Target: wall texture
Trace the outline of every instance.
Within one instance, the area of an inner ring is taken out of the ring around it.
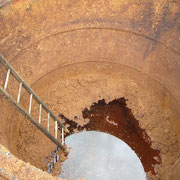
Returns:
[[[25,80],[56,113],[62,112],[72,119],[75,114],[81,117],[81,111],[86,107],[90,106],[92,102],[96,101],[100,98],[104,98],[108,100],[121,96],[129,99],[129,105],[135,115],[139,120],[143,128],[146,128],[150,136],[155,141],[154,146],[159,146],[164,150],[164,154],[170,152],[169,156],[164,155],[164,164],[168,164],[166,168],[174,167],[175,162],[179,156],[177,142],[180,138],[180,47],[180,3],[176,1],[157,1],[149,0],[145,1],[141,0],[132,1],[128,0],[113,0],[109,1],[99,0],[81,0],[77,1],[71,0],[64,1],[58,0],[52,0],[22,1],[20,0],[0,9],[0,52],[12,65]],[[46,138],[37,138],[42,135],[10,105],[0,96],[0,118],[2,123],[0,126],[0,139],[3,145],[7,147],[16,155],[24,160],[32,163],[37,167],[42,168],[42,162],[47,153],[42,154],[37,164],[38,144],[44,147],[47,143],[47,150],[48,154],[54,147]],[[24,94],[22,102],[26,108],[28,104],[28,96]],[[9,87],[12,92],[16,92],[15,84]],[[169,160],[169,165],[167,162],[171,154],[175,154],[174,159]],[[2,83],[5,75],[5,71],[1,70]],[[33,156],[26,157],[27,152],[32,152]],[[167,149],[175,143],[174,149]],[[159,129],[154,127],[163,125]],[[145,114],[146,119],[140,115]],[[168,133],[164,133],[165,128]],[[166,141],[165,145],[160,146]],[[161,176],[164,174],[162,170]]]

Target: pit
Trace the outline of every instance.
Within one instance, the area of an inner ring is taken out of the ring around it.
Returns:
[[[140,159],[148,179],[168,179],[172,176],[173,180],[178,179],[179,155],[180,119],[179,108],[180,99],[179,92],[180,84],[179,79],[180,75],[179,62],[179,20],[178,16],[179,8],[178,2],[168,2],[160,1],[156,3],[149,0],[147,4],[137,0],[133,4],[128,1],[95,2],[85,1],[72,2],[54,1],[24,1],[18,0],[5,6],[0,9],[0,35],[0,52],[6,59],[56,115],[69,117],[70,121],[62,121],[70,129],[70,134],[66,134],[67,138],[79,133],[95,131],[106,133],[122,140],[132,149]],[[0,141],[17,160],[25,164],[29,163],[37,168],[47,172],[48,168],[44,160],[57,147],[50,141],[12,106],[4,98],[0,96]],[[23,92],[22,105],[28,109],[29,96]],[[8,90],[15,94],[17,90],[16,84],[8,85]],[[28,179],[25,172],[14,175],[22,179]],[[0,80],[4,81],[6,73],[0,68]],[[36,116],[37,108],[31,112]],[[12,179],[11,172],[6,176]],[[48,117],[43,117],[44,124]],[[5,163],[0,166],[5,168]],[[12,170],[7,168],[8,172]]]

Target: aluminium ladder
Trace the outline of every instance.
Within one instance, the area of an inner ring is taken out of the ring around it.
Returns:
[[[17,73],[9,63],[0,55],[0,64],[1,64],[7,69],[7,73],[5,83],[3,88],[0,84],[0,88],[0,94],[5,98],[19,110],[24,116],[42,132],[54,143],[63,150],[63,151],[68,152],[64,145],[64,133],[67,132],[68,132],[68,130],[60,121],[56,116],[46,105],[35,93],[25,82]],[[17,98],[17,100],[16,100],[6,91],[10,74],[12,74],[14,77],[19,83],[19,90]],[[20,104],[21,93],[22,87],[30,94],[29,111],[27,112]],[[38,122],[33,118],[31,114],[32,104],[32,99],[34,99],[39,105],[39,117]],[[41,117],[42,109],[43,109],[46,111],[47,115],[47,129],[44,128],[41,124]],[[55,122],[55,135],[53,136],[49,131],[50,116]],[[58,141],[57,137],[58,127],[58,126],[62,128],[62,132],[61,137],[62,143]]]
[[[7,4],[11,2],[13,0],[0,0],[0,7],[2,7]]]

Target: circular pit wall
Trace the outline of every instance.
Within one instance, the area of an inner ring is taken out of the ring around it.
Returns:
[[[166,12],[169,4],[162,1],[157,4],[148,0],[149,4],[138,1],[132,5],[129,1],[119,3],[115,1],[104,3],[98,1],[93,4],[79,1],[78,3],[73,2],[73,7],[70,1],[58,3],[54,1],[48,1],[45,6],[41,0],[36,2],[20,3],[20,1],[2,9],[1,14],[2,23],[0,25],[4,27],[0,41],[4,46],[0,47],[2,54],[12,65],[31,87],[50,108],[57,116],[61,113],[81,126],[89,122],[89,118],[82,116],[85,109],[90,111],[93,104],[104,100],[106,104],[122,98],[126,100],[126,106],[131,112],[132,116],[136,119],[138,124],[145,132],[151,144],[151,148],[159,151],[160,158],[158,163],[153,164],[154,171],[146,170],[148,179],[168,179],[173,176],[174,180],[178,177],[179,157],[178,140],[180,136],[180,127],[179,102],[180,98],[178,90],[180,86],[179,79],[180,76],[178,47],[179,41],[175,41],[179,35],[177,16],[178,8],[171,12]],[[2,123],[0,127],[0,137],[2,144],[6,146],[14,155],[26,162],[29,162],[36,167],[46,171],[47,167],[44,161],[45,159],[55,147],[50,141],[14,108],[0,96],[0,102],[1,106],[0,110]],[[28,106],[29,96],[23,92],[21,103],[27,110]],[[38,107],[34,102],[34,108],[31,114],[37,119],[38,113]],[[14,93],[17,91],[16,85],[9,85],[8,90]],[[42,123],[46,123],[47,116],[43,115]],[[1,70],[1,74],[2,81],[5,76],[5,72]],[[172,33],[173,37],[167,36],[167,31]],[[82,2],[84,9],[79,9]],[[73,132],[81,131],[75,128]],[[169,39],[174,38],[173,44]],[[51,123],[52,132],[54,126]],[[135,13],[133,8],[138,9]],[[96,12],[100,7],[101,11]],[[142,18],[138,17],[140,13]],[[159,21],[154,21],[158,18]]]

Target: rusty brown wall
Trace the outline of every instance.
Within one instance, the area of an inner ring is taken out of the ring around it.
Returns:
[[[93,62],[94,63],[109,63],[113,67],[112,71],[119,71],[115,67],[122,66],[118,69],[131,69],[139,73],[133,77],[137,77],[139,83],[142,79],[140,77],[146,76],[154,82],[165,91],[157,91],[162,100],[162,106],[172,108],[175,115],[170,119],[177,134],[178,138],[180,138],[180,75],[180,5],[179,1],[167,1],[163,0],[157,1],[149,0],[145,1],[141,0],[85,0],[68,0],[64,1],[58,0],[38,0],[36,1],[18,1],[5,7],[0,9],[0,52],[32,87],[40,94],[48,85],[44,79],[49,75],[59,71],[64,67]],[[19,128],[15,119],[14,114],[16,114],[14,109],[8,107],[8,118],[5,113],[4,100],[0,99],[1,103],[0,111],[1,115],[0,119],[4,125],[0,127],[0,133],[4,140],[3,144],[15,151],[17,138],[14,134],[18,134]],[[156,87],[149,82],[149,88],[147,83],[146,88],[149,89]],[[68,76],[66,71],[64,76]],[[7,122],[10,125],[6,126]]]

